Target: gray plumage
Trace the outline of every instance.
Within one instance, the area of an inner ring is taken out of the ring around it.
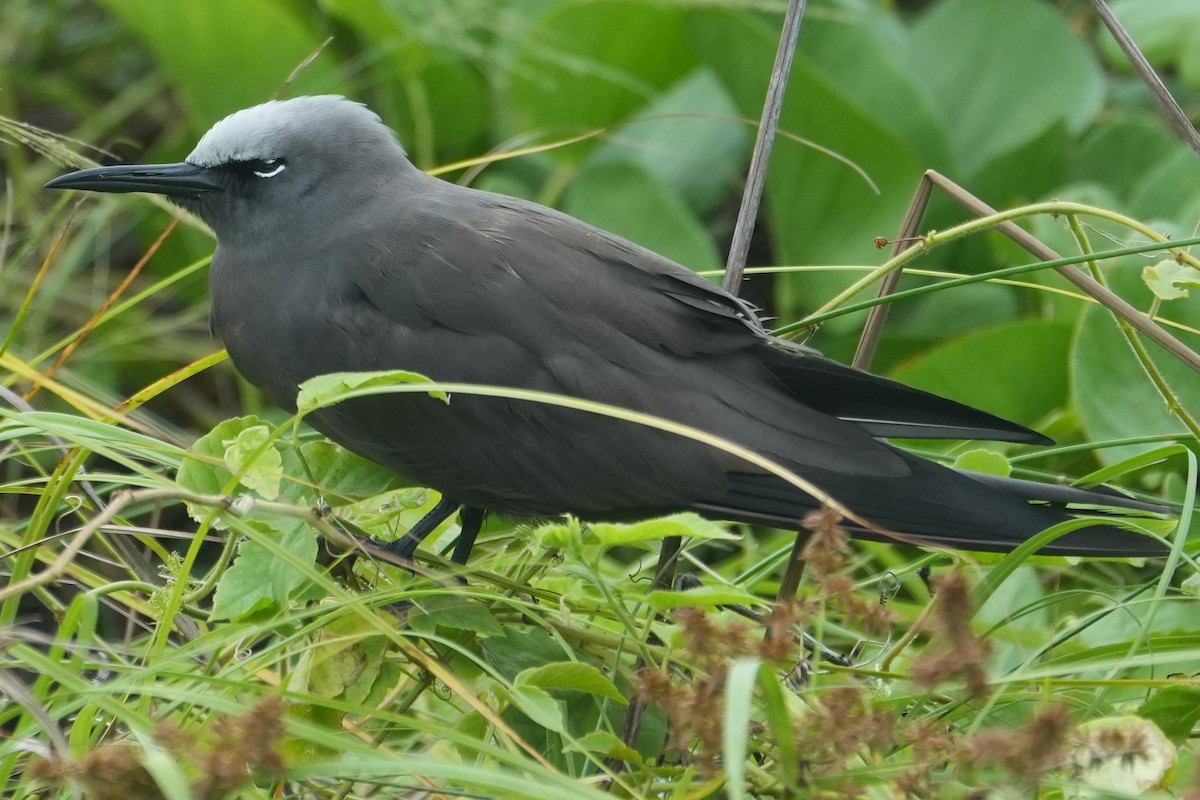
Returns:
[[[391,131],[369,109],[336,96],[271,102],[235,113],[211,128],[182,166],[101,168],[65,176],[49,185],[108,191],[160,191],[200,215],[218,235],[212,275],[212,323],[238,370],[276,404],[293,408],[299,382],[328,372],[405,369],[442,381],[516,387],[564,394],[641,411],[712,432],[774,459],[871,521],[914,539],[976,550],[1007,550],[1066,517],[1065,502],[1163,511],[1120,495],[956,472],[897,449],[875,437],[976,438],[1031,442],[1049,441],[1020,425],[825,359],[815,351],[769,337],[749,306],[675,262],[546,207],[437,180],[412,166]],[[660,431],[579,411],[459,393],[449,405],[417,393],[358,398],[311,415],[310,422],[332,439],[468,506],[508,515],[545,517],[571,513],[593,520],[626,520],[689,508],[716,517],[794,527],[816,501],[788,484],[723,452]],[[1061,538],[1045,552],[1087,555],[1142,555],[1161,552],[1154,540],[1099,523]]]

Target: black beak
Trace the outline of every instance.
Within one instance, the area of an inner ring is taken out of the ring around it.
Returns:
[[[57,189],[77,189],[90,191],[116,193],[141,192],[155,193],[177,198],[195,198],[205,193],[221,190],[222,186],[213,180],[209,170],[186,162],[173,164],[155,165],[121,165],[80,170],[54,179],[46,184],[44,188]]]

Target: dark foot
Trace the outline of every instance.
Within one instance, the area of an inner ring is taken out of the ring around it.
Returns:
[[[443,496],[433,508],[423,517],[402,537],[394,541],[385,543],[377,543],[380,548],[398,557],[411,561],[417,548],[437,527],[460,507],[459,503]]]

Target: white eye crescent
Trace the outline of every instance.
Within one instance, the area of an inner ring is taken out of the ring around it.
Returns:
[[[286,162],[282,159],[272,159],[259,162],[258,166],[262,168],[253,170],[254,175],[260,178],[269,178],[274,177],[286,170]]]

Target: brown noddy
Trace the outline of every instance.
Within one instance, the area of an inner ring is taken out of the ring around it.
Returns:
[[[979,551],[1007,551],[1076,513],[1120,509],[1165,511],[1108,489],[1091,490],[955,471],[886,443],[884,437],[1050,442],[1024,426],[825,358],[818,351],[770,336],[749,305],[667,258],[542,205],[444,182],[412,166],[393,132],[367,107],[332,95],[273,101],[234,113],[212,127],[182,164],[101,167],[72,173],[47,183],[48,188],[160,193],[203,218],[218,237],[211,278],[212,324],[238,370],[276,404],[294,410],[298,384],[317,375],[346,371],[409,370],[439,381],[539,390],[631,409],[710,432],[773,460],[830,495],[860,518],[912,541]],[[773,474],[718,449],[650,427],[587,412],[518,400],[457,394],[449,404],[421,393],[360,397],[315,412],[307,419],[330,439],[441,493],[442,501],[396,548],[406,556],[441,521],[462,506],[464,531],[454,558],[465,561],[484,512],[542,518],[571,513],[585,520],[624,521],[689,509],[716,518],[793,528],[821,502]],[[1146,556],[1164,552],[1159,541],[1101,521],[1059,537],[1041,553],[1088,556]],[[852,534],[877,538],[879,533],[851,524]]]

